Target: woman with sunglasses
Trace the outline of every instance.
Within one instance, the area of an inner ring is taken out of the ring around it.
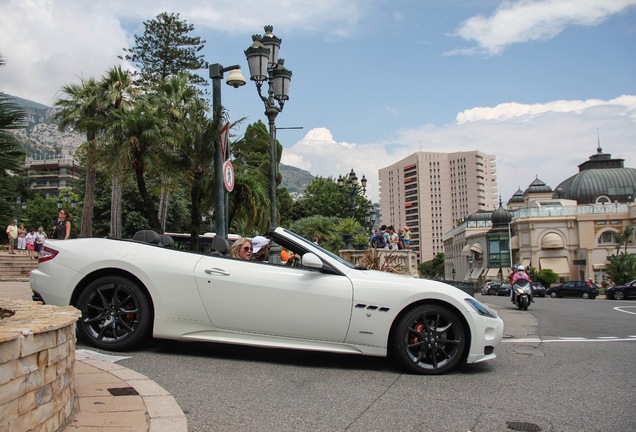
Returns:
[[[231,251],[231,257],[236,258],[250,260],[252,256],[252,244],[250,240],[246,238],[239,238],[232,244]]]

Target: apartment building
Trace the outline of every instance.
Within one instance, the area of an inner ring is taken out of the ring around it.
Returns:
[[[61,190],[73,189],[80,178],[80,167],[78,163],[74,158],[67,156],[53,156],[51,157],[29,157],[24,163],[22,169],[22,173],[28,177],[31,189],[42,193],[45,198],[57,197]]]
[[[443,234],[455,228],[458,221],[480,210],[495,210],[497,201],[497,188],[495,156],[478,151],[449,153],[431,152],[417,152],[389,166],[379,170],[380,203],[382,218],[381,223],[398,227],[408,226],[411,231],[411,247],[419,252],[420,261],[431,260],[438,252],[444,252]]]

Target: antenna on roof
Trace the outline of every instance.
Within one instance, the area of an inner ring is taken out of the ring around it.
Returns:
[[[597,153],[602,153],[602,149],[600,143],[600,136],[599,129],[597,126]]]

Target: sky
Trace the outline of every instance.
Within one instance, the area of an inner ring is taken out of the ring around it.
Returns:
[[[101,78],[108,69],[121,63],[122,48],[134,46],[134,35],[143,35],[143,23],[163,12],[174,12],[196,28],[194,33],[207,41],[202,53],[208,63],[240,64],[247,79],[249,75],[244,50],[250,46],[252,34],[264,34],[263,25],[274,25],[274,34],[282,39],[280,56],[293,74],[289,99],[276,120],[277,137],[284,147],[282,162],[324,177],[336,178],[352,169],[368,178],[367,198],[379,201],[378,171],[417,151],[448,152],[477,150],[496,156],[498,191],[504,203],[520,188],[524,191],[537,176],[554,189],[564,180],[578,172],[578,167],[600,148],[636,168],[636,0],[271,0],[267,2],[250,0],[120,0],[98,1],[72,0],[0,0],[0,52],[7,62],[0,70],[0,91],[51,106],[60,95],[60,87],[91,77]],[[222,85],[222,103],[233,120],[246,119],[235,133],[240,137],[247,125],[260,120],[267,125],[263,104],[252,82],[237,89]]]

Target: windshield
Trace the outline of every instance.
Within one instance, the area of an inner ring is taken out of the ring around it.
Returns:
[[[354,268],[354,266],[350,263],[338,256],[316,244],[289,230],[285,229],[285,232],[297,239],[297,240],[302,246],[311,245],[311,247],[318,249],[349,268]]]

